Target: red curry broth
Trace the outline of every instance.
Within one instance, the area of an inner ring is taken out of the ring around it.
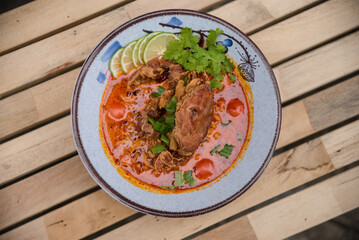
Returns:
[[[136,130],[136,124],[140,115],[149,105],[155,103],[156,99],[149,97],[151,93],[156,91],[159,86],[163,86],[167,92],[169,88],[166,81],[159,83],[153,80],[137,86],[127,86],[129,79],[135,72],[135,69],[127,75],[122,75],[118,79],[109,81],[104,94],[100,112],[100,125],[103,138],[110,153],[112,164],[117,168],[122,168],[129,175],[153,187],[172,186],[174,181],[174,171],[167,173],[159,173],[151,169],[143,163],[142,153],[149,151],[147,143],[139,138],[139,134]],[[214,114],[205,141],[198,148],[187,163],[178,169],[184,172],[192,169],[195,182],[194,188],[212,181],[221,175],[225,170],[229,168],[240,153],[242,149],[248,132],[249,122],[249,116],[248,103],[243,88],[237,78],[233,84],[226,74],[224,77],[222,90],[215,89],[214,99],[215,105]],[[225,144],[235,145],[228,159],[216,153],[212,156],[210,151],[220,144],[220,151]],[[181,189],[193,188],[189,184],[185,184]],[[225,126],[220,124],[231,122]]]

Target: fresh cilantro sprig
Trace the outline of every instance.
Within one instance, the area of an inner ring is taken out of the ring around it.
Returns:
[[[211,88],[218,88],[222,90],[223,86],[221,82],[223,78],[221,71],[232,72],[233,70],[233,64],[225,54],[226,48],[220,44],[216,44],[216,40],[218,36],[224,32],[220,29],[210,30],[206,42],[207,50],[199,46],[199,38],[193,34],[192,29],[188,28],[182,28],[180,36],[182,38],[170,42],[166,50],[163,55],[165,59],[178,63],[185,69],[191,71],[195,70],[198,73],[205,71],[214,77],[213,78],[210,83]]]

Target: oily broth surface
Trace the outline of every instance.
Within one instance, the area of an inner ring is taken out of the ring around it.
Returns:
[[[147,189],[156,189],[161,191],[161,186],[172,186],[174,179],[174,171],[167,173],[158,173],[143,164],[143,153],[149,151],[147,143],[139,138],[139,134],[135,128],[141,112],[145,110],[147,106],[157,101],[149,95],[157,90],[158,86],[164,87],[167,91],[169,88],[166,81],[159,83],[155,81],[149,81],[136,87],[132,86],[127,86],[130,77],[134,74],[136,70],[132,70],[129,74],[120,76],[118,79],[110,79],[105,90],[100,110],[100,134],[103,141],[103,147],[112,164],[116,169],[124,178],[138,186]],[[180,166],[178,170],[185,171],[192,170],[195,181],[194,187],[197,188],[211,182],[221,176],[230,167],[240,154],[245,145],[249,129],[250,117],[250,110],[247,97],[239,74],[236,74],[237,78],[234,84],[226,74],[224,77],[222,90],[214,90],[214,114],[206,137],[192,156],[185,166]],[[225,144],[235,145],[228,159],[218,154],[213,155],[209,152],[219,144],[221,150]],[[229,102],[233,103],[233,99],[239,106],[240,114],[236,116],[231,116],[236,114],[228,110]],[[176,188],[175,192],[180,192],[192,188],[187,183],[183,187]],[[205,173],[209,171],[211,174],[198,174],[197,178],[195,173]],[[226,126],[220,124],[229,122],[228,121],[232,122]]]

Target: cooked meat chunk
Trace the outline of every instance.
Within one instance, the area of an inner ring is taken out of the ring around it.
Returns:
[[[170,78],[172,78],[176,83],[181,79],[183,78],[184,74],[183,68],[179,65],[177,64],[175,64],[171,66],[169,70],[170,74]]]
[[[186,89],[184,85],[184,81],[183,80],[179,80],[181,81],[178,81],[178,83],[176,87],[175,94],[175,96],[178,100],[182,98],[182,97],[185,93],[185,89]]]
[[[173,135],[178,145],[178,153],[183,156],[189,156],[196,150],[207,134],[210,123],[213,115],[214,109],[213,92],[210,86],[206,84],[201,84],[190,89],[190,91],[178,102],[175,117],[175,128],[173,131]]]
[[[171,99],[173,95],[173,92],[171,91],[166,91],[160,96],[159,101],[158,105],[160,109],[165,108],[165,107],[169,102]]]
[[[193,79],[187,84],[185,92],[186,90],[187,94],[189,92],[191,92],[191,90],[202,83],[202,79],[198,78],[195,78]]]
[[[169,133],[167,134],[170,142],[169,146],[170,150],[174,151],[178,149],[177,148],[178,146],[176,141],[172,133]]]
[[[153,119],[158,119],[161,115],[162,111],[159,109],[157,104],[153,104],[149,106],[145,111],[145,116],[149,117]]]

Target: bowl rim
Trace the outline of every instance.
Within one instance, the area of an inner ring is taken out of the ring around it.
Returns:
[[[85,167],[92,177],[101,188],[116,200],[129,207],[140,212],[157,216],[174,218],[183,217],[188,217],[201,215],[218,209],[232,202],[250,188],[263,172],[271,159],[278,141],[281,125],[281,118],[282,114],[280,93],[277,81],[270,65],[261,51],[249,37],[233,25],[224,20],[209,14],[187,9],[165,9],[144,14],[129,20],[114,29],[101,40],[91,52],[83,64],[77,78],[74,88],[71,105],[71,123],[73,136],[79,156]],[[132,201],[119,193],[108,184],[98,173],[91,163],[84,149],[79,133],[78,120],[77,116],[78,110],[78,102],[82,84],[89,68],[94,60],[105,44],[106,44],[119,34],[119,33],[137,23],[151,18],[175,14],[197,16],[216,22],[225,26],[243,38],[257,53],[263,62],[264,66],[268,72],[275,91],[277,108],[277,123],[274,137],[269,151],[261,166],[249,182],[235,193],[226,199],[213,205],[203,208],[190,211],[174,212],[168,211],[164,211],[147,207]]]

